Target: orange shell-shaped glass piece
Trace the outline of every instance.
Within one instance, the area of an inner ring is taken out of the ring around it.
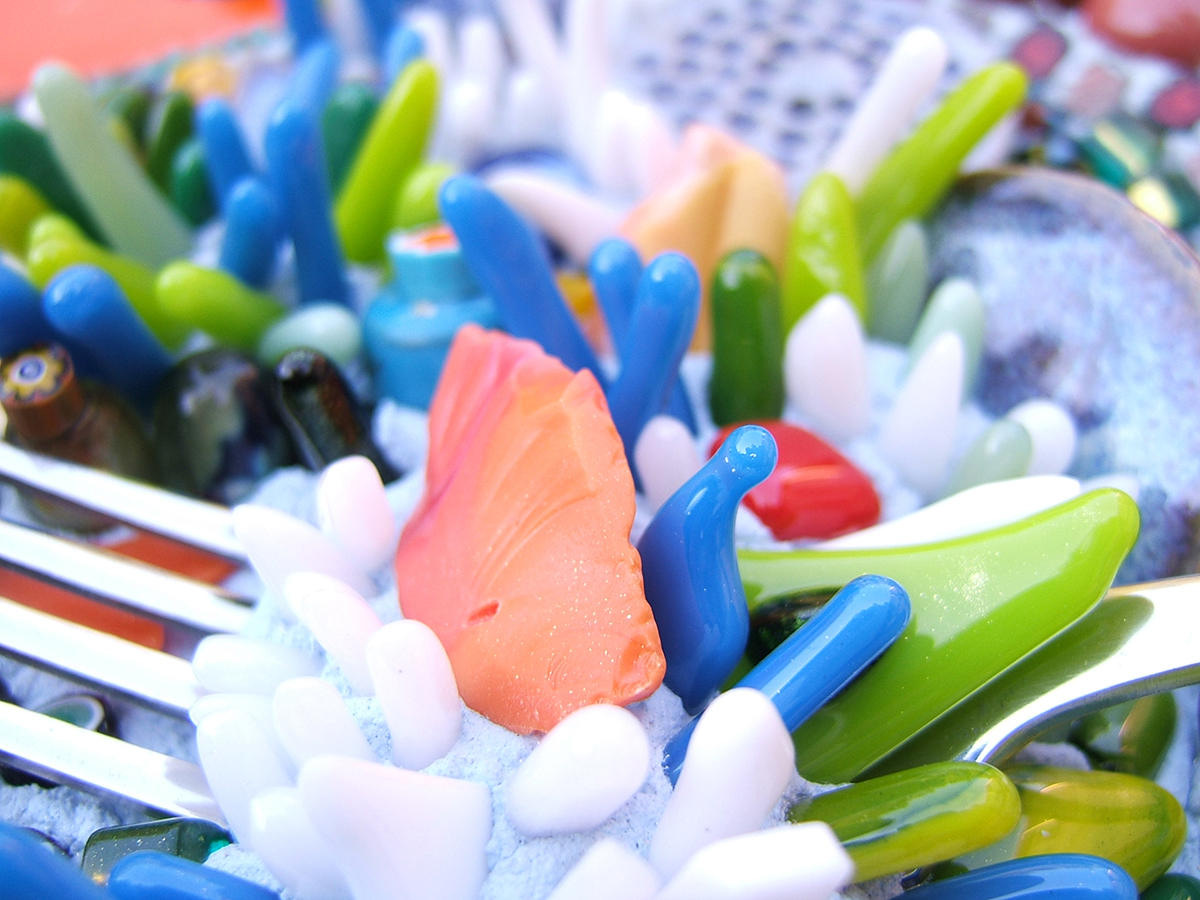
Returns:
[[[549,730],[572,711],[593,703],[626,704],[646,697],[660,685],[666,667],[657,629],[644,595],[640,558],[628,539],[636,505],[631,475],[602,391],[590,372],[573,373],[534,343],[466,325],[453,343],[429,411],[430,442],[425,494],[403,532],[395,559],[399,599],[404,616],[429,624],[445,646],[466,705],[518,734]]]

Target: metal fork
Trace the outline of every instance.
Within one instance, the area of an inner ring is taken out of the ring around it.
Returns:
[[[1126,700],[1200,681],[1200,577],[1185,577],[1112,590],[1087,616],[972,695],[873,769],[872,775],[951,757],[1000,763],[1029,741],[1067,719]],[[160,813],[206,817],[219,822],[223,820],[198,766],[0,702],[0,760],[46,779],[127,799]],[[0,523],[0,563],[199,634],[238,630],[249,612],[243,600],[184,578],[7,523]],[[188,662],[0,599],[0,653],[182,718],[200,692]],[[228,511],[67,463],[45,459],[0,443],[0,477],[156,532],[238,558],[242,551],[230,542]]]

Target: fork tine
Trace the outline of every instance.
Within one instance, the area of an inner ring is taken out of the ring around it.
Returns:
[[[8,703],[0,702],[0,759],[40,777],[86,790],[119,796],[171,816],[195,816],[226,824],[198,766],[42,715]]]
[[[236,633],[244,627],[250,615],[250,602],[218,588],[88,545],[80,544],[0,520],[0,564],[34,576],[98,600],[204,633]]]
[[[58,498],[64,499],[146,531],[198,547],[231,560],[246,563],[248,558],[233,532],[230,510],[219,505],[180,496],[153,486],[133,481],[102,471],[29,452],[0,440],[0,479]]]

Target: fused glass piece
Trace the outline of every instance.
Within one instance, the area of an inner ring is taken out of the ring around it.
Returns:
[[[1067,42],[1063,35],[1051,26],[1043,23],[1019,41],[1010,54],[1010,58],[1024,69],[1031,80],[1038,80],[1047,76],[1062,58],[1067,49]]]
[[[1027,429],[1021,423],[1001,418],[988,427],[969,447],[950,477],[944,493],[947,497],[977,485],[1022,477],[1028,473],[1033,447],[1031,438]]]
[[[703,708],[734,668],[744,651],[750,623],[734,552],[733,526],[737,507],[747,491],[764,480],[775,466],[777,454],[774,438],[765,428],[752,425],[738,428],[726,437],[712,458],[661,507],[639,541],[646,595],[654,614],[667,664],[665,682],[681,699],[686,710],[693,713]]]
[[[115,900],[209,900],[214,897],[223,900],[279,900],[277,893],[252,882],[184,858],[146,849],[129,855],[115,864],[109,873],[108,893]]]
[[[1127,78],[1123,73],[1099,64],[1091,64],[1071,87],[1064,101],[1064,106],[1066,111],[1085,118],[1097,118],[1109,115],[1118,109],[1122,95],[1127,84]]]
[[[43,196],[53,207],[76,223],[92,240],[103,240],[103,235],[91,215],[86,209],[56,157],[45,134],[8,112],[0,111],[0,171],[23,179]]]
[[[386,483],[399,477],[371,438],[369,419],[338,369],[329,359],[313,349],[298,348],[285,355],[275,369],[276,400],[301,461],[316,472],[332,462],[347,456],[364,456],[373,462]]]
[[[143,823],[102,828],[92,833],[88,838],[83,851],[81,862],[83,872],[97,884],[106,884],[112,868],[118,861],[135,852],[151,850],[176,856],[202,864],[212,853],[233,841],[231,834],[224,828],[208,820],[196,818],[176,817]]]
[[[297,309],[275,323],[264,333],[258,345],[257,356],[262,365],[273,368],[292,350],[307,348],[317,351],[339,366],[347,366],[357,359],[362,347],[362,326],[357,316],[341,304],[322,304],[318,303]]]
[[[465,325],[454,342],[430,410],[430,445],[425,494],[404,530],[396,557],[397,590],[403,615],[426,622],[439,637],[451,660],[460,693],[468,706],[514,732],[547,731],[576,708],[600,701],[624,705],[650,695],[660,684],[665,666],[654,618],[643,594],[639,557],[627,540],[635,509],[632,479],[598,384],[588,372],[574,374],[529,342]]]
[[[166,89],[184,91],[196,101],[212,96],[232,97],[238,89],[239,73],[235,68],[233,59],[228,60],[214,53],[196,55],[173,65],[166,83]]]
[[[379,101],[370,86],[362,82],[347,82],[336,89],[323,110],[321,122],[327,168],[331,190],[336,194],[341,188],[379,105]]]
[[[754,688],[767,696],[778,710],[786,728],[792,732],[871,663],[901,634],[910,619],[911,605],[905,590],[890,579],[867,575],[851,581],[811,618],[785,638],[779,645],[736,683],[735,688]],[[673,783],[677,780],[692,734],[699,720],[692,720],[664,748],[663,769]]]
[[[846,298],[839,294],[830,294],[823,298],[802,317],[787,337],[784,350],[783,372],[788,402],[801,413],[814,431],[834,441],[845,442],[866,434],[871,427],[870,389],[866,358],[866,338],[859,316]]]
[[[1200,195],[1185,176],[1174,172],[1142,178],[1127,186],[1127,193],[1132,203],[1150,215],[1165,226],[1179,230],[1186,230],[1200,222]]]
[[[400,185],[421,159],[432,126],[438,91],[438,75],[431,63],[418,59],[409,65],[388,91],[375,114],[336,200],[335,218],[342,246],[348,258],[360,262],[373,262],[383,258],[385,236],[391,224],[393,205]]]
[[[1171,84],[1160,92],[1152,102],[1149,115],[1152,120],[1165,128],[1188,129],[1194,126],[1200,119],[1200,79],[1195,76],[1186,76]]]
[[[104,109],[109,115],[121,119],[131,135],[135,138],[139,151],[143,146],[142,139],[154,100],[153,94],[146,86],[132,84],[119,87],[105,100]]]
[[[413,28],[397,19],[390,32],[382,56],[384,83],[391,84],[412,61],[425,53],[425,42],[421,34]]]
[[[1136,885],[1120,867],[1098,857],[1079,854],[1050,854],[1043,856],[1007,861],[929,883],[905,892],[913,900],[1134,900],[1138,896]]]
[[[1077,430],[1071,414],[1059,404],[1051,400],[1035,398],[1023,402],[1009,410],[1005,418],[1020,424],[1026,429],[1032,442],[1032,453],[1028,468],[1028,475],[1059,475],[1068,471],[1074,461],[1077,442]]]
[[[172,160],[168,183],[168,192],[174,206],[191,225],[196,226],[204,224],[215,214],[216,207],[211,190],[203,146],[199,138],[191,137],[180,145]]]
[[[1143,0],[1089,0],[1082,7],[1087,22],[1096,32],[1125,50],[1156,55],[1178,62],[1190,68],[1200,65],[1200,9],[1193,0],[1156,0],[1150,3]]]
[[[231,105],[225,98],[213,97],[200,104],[196,112],[196,130],[203,147],[213,195],[219,207],[223,210],[231,190],[241,179],[254,174],[254,169],[245,140]]]
[[[40,292],[31,282],[8,266],[0,263],[0,318],[4,323],[4,327],[0,332],[0,357],[7,357],[35,344],[47,342],[54,339],[53,329],[45,317]]]
[[[0,248],[20,258],[24,258],[28,247],[28,238],[30,229],[36,219],[51,210],[50,206],[37,190],[19,176],[0,174]]]
[[[285,21],[294,41],[297,54],[302,52],[314,43],[325,38],[327,33],[320,3],[316,0],[286,0],[283,7]]]
[[[905,219],[923,217],[939,200],[955,179],[960,164],[975,144],[1002,118],[1023,103],[1027,80],[1023,70],[1010,62],[991,64],[965,80],[880,164],[859,197],[856,207],[860,249],[865,264],[872,262],[896,226]]]
[[[300,801],[298,789],[289,785],[265,790],[250,800],[251,830],[248,841],[274,876],[296,897],[349,898],[350,890],[336,864],[330,847],[319,835]]]
[[[282,213],[275,191],[259,177],[251,175],[241,179],[231,188],[224,203],[225,229],[218,265],[250,287],[261,289],[267,287],[277,267],[278,251],[283,229]]]
[[[1016,788],[1000,770],[973,761],[936,763],[845,787],[798,802],[787,813],[792,822],[819,820],[829,824],[855,862],[855,880],[861,881],[917,869],[988,845],[1006,836],[1016,825],[1022,809]]]
[[[895,228],[866,272],[868,311],[867,329],[874,338],[906,345],[910,341],[925,301],[928,279],[928,244],[924,229],[919,222],[909,219],[903,221]]]
[[[285,315],[286,309],[272,297],[249,288],[224,271],[204,268],[189,262],[181,261],[169,264],[160,271],[155,282],[155,293],[163,309],[178,319],[204,331],[220,343],[246,351],[253,351],[265,330]]]
[[[1123,112],[1117,112],[1093,124],[1091,131],[1078,143],[1084,160],[1096,178],[1120,189],[1127,188],[1133,182],[1150,174],[1157,165],[1161,152],[1161,135],[1150,125]]]
[[[710,291],[713,320],[713,367],[709,391],[709,404],[716,425],[727,425],[752,419],[777,418],[782,412],[784,396],[782,366],[782,342],[778,279],[772,264],[756,250],[739,250],[728,255],[718,262]]]
[[[865,280],[854,216],[854,204],[845,186],[837,176],[830,173],[820,173],[809,182],[799,199],[792,220],[781,277],[782,328],[785,335],[812,306],[828,293],[839,293],[851,301],[863,321],[867,319]]]
[[[442,184],[457,171],[452,165],[440,162],[425,162],[417,165],[401,184],[397,193],[391,223],[393,228],[404,230],[432,224],[442,219],[438,205],[438,198]]]
[[[88,879],[71,859],[49,848],[44,841],[25,829],[0,821],[0,884],[4,884],[6,900],[45,900],[49,898],[60,900],[111,900],[108,893]]]
[[[212,349],[185,357],[162,379],[153,417],[155,453],[168,488],[229,505],[242,500],[263,478],[277,468],[291,464],[296,459],[290,440],[274,407],[269,386],[251,359],[229,349]]]
[[[698,471],[702,464],[692,435],[683,423],[670,415],[658,415],[649,420],[642,430],[634,449],[634,462],[641,484],[642,491],[652,511],[656,511],[691,477]]]
[[[103,698],[89,694],[76,694],[58,698],[37,708],[37,712],[89,731],[110,735],[115,733],[112,715]]]
[[[1176,873],[1171,873],[1162,876],[1141,893],[1141,900],[1200,900],[1200,880],[1187,875]]]
[[[1137,535],[1138,512],[1129,495],[1110,489],[1090,493],[1011,525],[950,541],[894,550],[811,551],[740,551],[737,559],[752,611],[804,594],[829,591],[867,572],[885,575],[904,585],[913,603],[912,619],[905,633],[872,667],[796,732],[798,769],[811,780],[833,783],[849,781],[961,700],[1086,613],[1103,595]],[[975,573],[971,604],[959,603],[963,571]],[[893,701],[899,692],[911,699],[900,708]]]
[[[795,540],[803,538],[829,538],[876,524],[880,514],[880,500],[869,478],[834,448],[809,431],[779,420],[760,420],[754,423],[771,433],[777,447],[778,460],[772,473],[747,492],[743,502],[770,528],[776,540]],[[726,428],[715,437],[710,449],[713,454],[734,429]]]
[[[641,854],[616,839],[605,837],[596,841],[555,887],[548,900],[578,900],[592,896],[620,897],[624,900],[653,900],[661,885],[657,874]]]
[[[271,698],[271,715],[273,728],[286,752],[298,770],[314,757],[329,754],[376,761],[376,757],[335,684],[315,676],[300,676],[281,681]],[[426,721],[413,721],[410,726],[420,734],[425,734]],[[457,694],[453,694],[454,713],[461,716],[461,705],[458,701]],[[441,694],[434,684],[430,683],[430,694]],[[418,678],[426,674],[423,670],[414,674]]]
[[[1164,874],[1183,847],[1187,825],[1182,807],[1170,793],[1150,780],[1122,773],[1078,770],[1036,765],[1018,765],[1005,770],[1020,792],[1022,812],[1014,856],[1029,857],[1053,853],[1085,853],[1107,859],[1122,867],[1142,890]]]
[[[1078,719],[1071,726],[1068,739],[1086,753],[1095,768],[1153,778],[1166,755],[1175,731],[1177,716],[1175,696],[1170,693],[1160,693],[1100,710]]]
[[[976,382],[982,361],[984,340],[985,320],[984,304],[975,285],[963,278],[950,278],[940,283],[930,298],[928,304],[917,325],[909,346],[909,372],[936,338],[947,331],[952,331],[961,337],[964,352],[963,363],[963,376],[964,396],[970,395]]]
[[[163,190],[168,189],[173,159],[180,148],[193,134],[193,104],[189,95],[181,91],[170,91],[157,98],[147,120],[143,143],[146,149],[146,169],[152,180]]]

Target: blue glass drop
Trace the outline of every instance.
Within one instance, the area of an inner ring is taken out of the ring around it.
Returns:
[[[0,886],[4,900],[103,900],[110,896],[90,880],[72,861],[48,848],[43,841],[19,827],[0,821]]]
[[[393,27],[389,35],[383,53],[384,85],[390,86],[410,62],[424,55],[424,43],[419,33],[398,21]]]
[[[116,281],[104,270],[92,265],[74,265],[64,269],[48,283],[42,300],[46,318],[63,337],[85,348],[90,359],[100,367],[102,379],[145,410],[152,404],[158,385],[172,364],[171,357],[142,320]]]
[[[382,51],[396,20],[396,0],[359,0],[362,9],[374,51],[378,55]]]
[[[301,53],[313,42],[326,37],[326,29],[320,8],[319,0],[284,0],[284,15],[287,26],[292,35],[297,54]]]
[[[219,266],[251,287],[260,288],[267,286],[275,270],[278,248],[282,232],[281,212],[275,194],[263,180],[255,176],[249,176],[238,182],[231,191],[225,208],[226,226],[220,253]]]
[[[926,884],[904,893],[905,900],[1136,900],[1138,893],[1133,880],[1117,865],[1101,858],[1082,854],[1051,854],[1011,860],[982,868],[954,877]]]
[[[340,62],[340,57],[336,46],[331,39],[323,37],[306,48],[296,62],[287,91],[287,99],[296,104],[303,106],[318,119],[337,86]]]
[[[215,97],[202,102],[196,113],[196,127],[203,147],[212,193],[220,209],[224,212],[229,194],[239,181],[255,172],[243,134],[230,104],[222,98]]]
[[[294,245],[297,280],[301,304],[322,301],[349,303],[349,293],[342,253],[332,219],[330,191],[317,110],[285,99],[276,109],[268,125],[264,142],[272,186],[280,203],[285,230],[291,237]]]
[[[504,329],[516,336],[533,340],[573,370],[590,369],[603,387],[606,382],[593,353],[557,287],[546,249],[530,226],[500,198],[472,176],[460,175],[448,179],[442,186],[439,200],[444,219],[455,231],[467,263],[485,295],[493,298]]]
[[[912,608],[907,592],[891,578],[867,574],[850,581],[811,618],[750,671],[735,687],[753,687],[768,696],[778,709],[789,731],[795,730],[865,668],[901,635],[909,620]],[[663,768],[673,785],[678,778],[690,738],[699,719],[693,719],[664,748]]]
[[[657,623],[667,666],[664,683],[682,699],[685,710],[693,714],[704,707],[734,668],[744,651],[749,631],[749,616],[734,549],[734,518],[742,496],[772,473],[778,454],[773,436],[759,425],[745,425],[731,432],[713,457],[661,507],[638,543],[646,595]]]
[[[0,357],[9,356],[37,343],[49,342],[55,339],[53,331],[43,312],[41,292],[31,282],[6,265],[0,263],[0,322],[4,323],[0,331]]]
[[[659,255],[647,266],[639,281],[637,297],[627,330],[620,374],[607,392],[611,415],[624,444],[627,458],[632,460],[634,445],[645,423],[666,408],[671,389],[678,379],[678,368],[694,332],[700,306],[700,282],[695,267],[687,257],[673,252]]]
[[[116,900],[280,900],[276,893],[256,884],[190,860],[154,851],[140,851],[123,858],[111,870],[108,885],[109,895]]]

